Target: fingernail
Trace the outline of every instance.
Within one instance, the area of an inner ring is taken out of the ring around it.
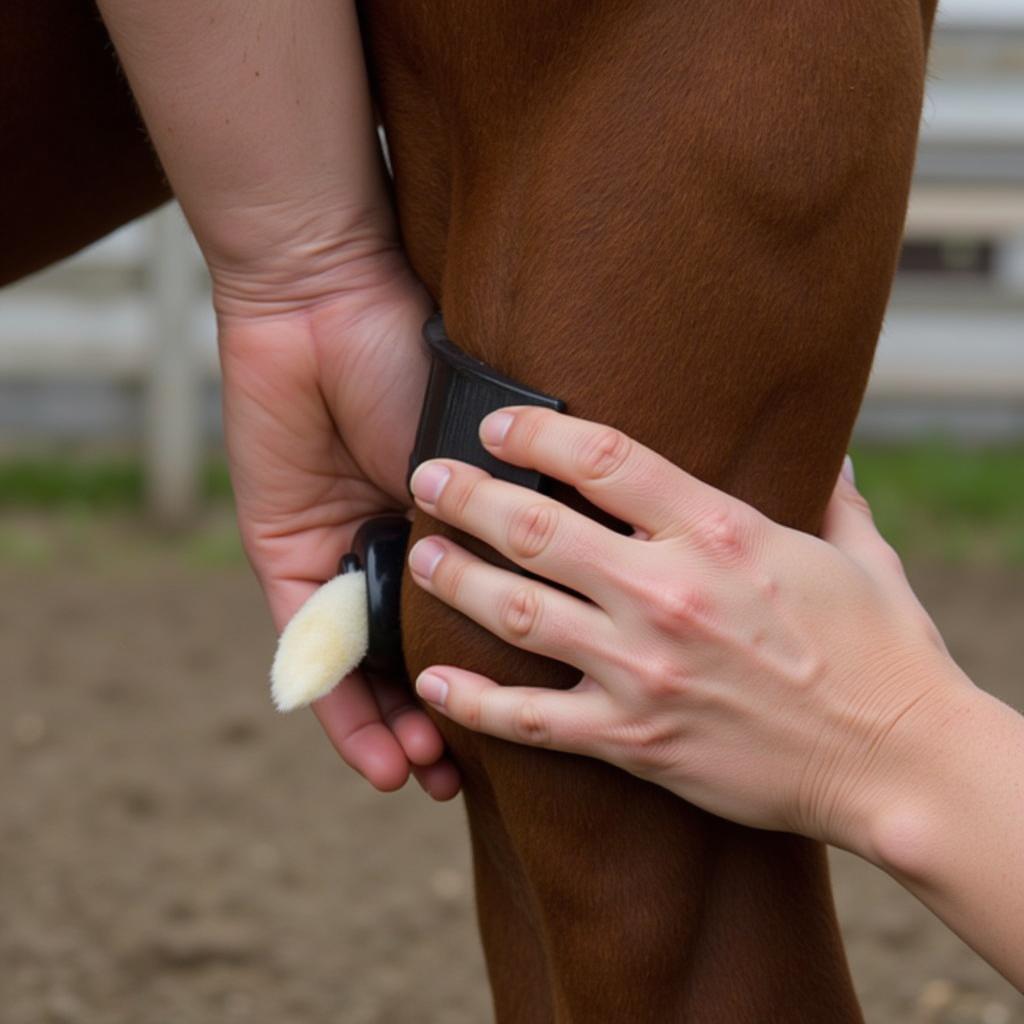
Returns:
[[[483,443],[496,446],[502,443],[514,419],[514,415],[506,412],[495,412],[487,415],[480,423],[480,436]]]
[[[438,563],[445,553],[443,546],[431,538],[425,538],[417,542],[410,551],[408,558],[408,562],[411,569],[420,576],[429,579],[432,575]]]
[[[852,459],[848,453],[844,458],[841,472],[844,478],[851,484],[855,485],[855,474]]]
[[[446,466],[432,462],[426,462],[416,469],[410,481],[410,486],[415,496],[428,503],[436,503],[450,477],[450,471]]]
[[[448,685],[446,681],[437,675],[427,672],[423,672],[418,677],[415,685],[417,693],[423,700],[443,708],[448,692]]]

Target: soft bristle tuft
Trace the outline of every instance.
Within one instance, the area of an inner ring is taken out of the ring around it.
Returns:
[[[306,705],[330,692],[365,656],[368,645],[368,619],[365,572],[352,571],[335,577],[316,590],[291,619],[280,636],[271,671],[271,695],[277,710],[284,712]]]

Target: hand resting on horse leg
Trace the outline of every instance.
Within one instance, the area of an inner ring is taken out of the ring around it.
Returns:
[[[287,0],[271,5],[212,4],[205,0],[157,6],[102,0],[100,9],[174,193],[190,222],[211,274],[223,376],[225,433],[242,539],[279,631],[335,568],[360,524],[375,515],[408,509],[405,475],[428,371],[419,331],[434,305],[409,266],[399,240],[373,119],[354,5],[324,0]],[[382,791],[400,787],[412,771],[430,795],[447,800],[460,785],[436,728],[407,691],[374,683],[355,670],[313,708],[341,757]]]
[[[445,537],[423,537],[407,556],[416,583],[509,643],[573,665],[586,674],[569,692],[503,685],[452,665],[429,666],[416,680],[419,694],[456,722],[501,738],[602,758],[717,814],[757,828],[796,832],[846,848],[887,870],[1019,987],[1024,983],[1024,890],[1018,880],[1024,829],[1020,808],[1024,717],[973,685],[951,658],[936,628],[914,595],[893,549],[881,538],[848,470],[837,480],[821,538],[774,523],[755,509],[701,482],[618,430],[549,410],[511,406],[482,420],[480,439],[498,458],[558,478],[639,532],[627,538],[560,503],[453,459],[432,459],[418,466],[411,482],[418,504],[432,516],[480,539],[532,574],[572,587],[584,600],[484,561]]]

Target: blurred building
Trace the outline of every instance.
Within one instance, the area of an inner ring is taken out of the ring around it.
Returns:
[[[940,5],[940,19],[932,48],[920,143],[903,254],[859,428],[861,436],[892,438],[940,431],[968,439],[1024,437],[1024,5],[1017,0],[948,0]]]
[[[919,155],[902,260],[858,432],[864,438],[906,438],[943,431],[968,440],[1024,437],[1024,5],[1018,0],[945,0],[934,39]],[[198,451],[219,436],[214,322],[200,256],[176,209],[170,207],[124,228],[71,259],[0,293],[0,450],[35,444],[143,441],[148,452],[156,502],[173,519],[188,507]]]

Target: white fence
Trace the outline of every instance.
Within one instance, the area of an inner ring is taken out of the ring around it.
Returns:
[[[1024,435],[1024,6],[1017,0],[948,0],[942,5],[931,57],[920,143],[906,234],[910,240],[944,240],[965,247],[984,243],[991,260],[982,275],[898,276],[881,339],[861,424],[865,432],[886,434],[898,428],[899,413],[931,408],[923,423],[960,431],[980,430],[982,434]]]
[[[915,184],[907,224],[908,239],[983,242],[992,250],[988,273],[963,280],[898,278],[873,372],[867,407],[904,402],[1010,402],[1024,408],[1024,10],[993,0],[959,0],[946,4],[946,26],[936,36]],[[202,261],[176,206],[171,206],[126,227],[73,258],[0,293],[0,378],[8,389],[34,381],[70,379],[145,388],[144,419],[129,422],[144,435],[152,509],[163,522],[185,522],[195,507],[197,474],[210,392],[216,377],[215,328]],[[46,430],[45,414],[5,401],[13,413],[0,417],[0,436]]]

